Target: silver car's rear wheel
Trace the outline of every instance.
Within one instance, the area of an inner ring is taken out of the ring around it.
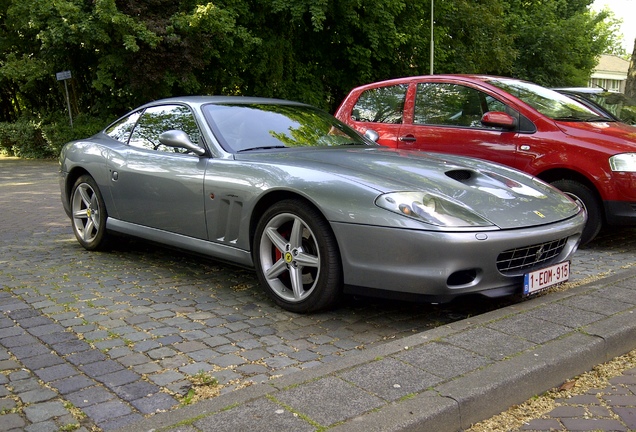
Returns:
[[[71,197],[71,214],[73,230],[78,241],[86,250],[96,250],[104,248],[107,242],[106,223],[106,210],[104,202],[98,187],[96,183],[92,177],[88,175],[82,175],[76,182],[73,187]]]
[[[260,282],[270,297],[281,307],[294,312],[310,312],[325,308],[333,304],[337,299],[341,290],[341,264],[336,242],[328,224],[316,210],[296,200],[286,200],[273,206],[265,212],[258,225],[255,238],[254,251],[255,264]]]

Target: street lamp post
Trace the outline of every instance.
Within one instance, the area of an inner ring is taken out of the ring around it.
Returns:
[[[434,0],[431,0],[431,19],[430,32],[431,30],[430,37],[430,75],[434,75],[434,31],[433,33],[434,25]]]

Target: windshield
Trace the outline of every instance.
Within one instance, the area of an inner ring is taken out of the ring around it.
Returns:
[[[636,125],[636,101],[620,93],[610,92],[601,92],[603,93],[582,94],[583,97],[586,97],[596,103],[622,121],[628,124]]]
[[[487,81],[491,84],[507,92],[521,100],[544,115],[554,120],[561,121],[607,121],[607,118],[601,117],[595,112],[578,102],[553,90],[531,83],[517,80],[497,79]]]
[[[342,123],[329,114],[310,106],[262,103],[263,104],[208,104],[202,108],[207,121],[224,148],[228,151],[239,152],[253,150],[296,147],[310,147],[352,145],[374,145],[369,141],[363,138],[355,131]]]

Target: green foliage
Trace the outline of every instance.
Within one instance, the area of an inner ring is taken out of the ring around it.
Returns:
[[[5,155],[17,156],[27,158],[41,158],[52,157],[54,153],[47,143],[43,135],[39,124],[31,120],[21,119],[13,123],[6,122],[0,123],[0,147]]]
[[[608,54],[622,57],[629,60],[629,56],[623,47],[620,39],[622,35],[621,30],[622,19],[617,19],[612,11],[605,7],[598,15],[591,17],[596,24],[596,31],[593,33],[594,41],[597,45],[604,46],[603,54]]]
[[[556,0],[547,2],[542,0],[516,0],[507,2],[509,8],[507,12],[509,32],[516,33],[515,44],[518,55],[509,75],[523,78],[547,86],[585,85],[593,68],[596,64],[598,56],[605,51],[609,43],[608,34],[599,27],[608,16],[604,13],[593,15],[588,8],[592,0]]]
[[[376,80],[429,73],[430,0],[183,0],[142,0],[131,2],[112,0],[5,0],[0,3],[0,120],[15,125],[2,124],[2,151],[24,155],[50,155],[58,150],[63,139],[73,136],[84,127],[80,119],[72,131],[65,130],[64,114],[66,103],[65,86],[55,78],[56,72],[71,70],[73,78],[67,81],[73,117],[86,119],[93,131],[93,120],[113,118],[146,101],[168,96],[192,94],[224,94],[264,96],[299,100],[333,111],[352,87]],[[588,10],[592,0],[435,0],[434,9],[435,73],[490,73],[528,79],[544,85],[584,85],[600,53],[617,51],[617,21],[607,10],[596,14]],[[17,138],[29,143],[16,144]]]
[[[84,138],[94,134],[103,128],[105,124],[104,119],[84,115],[74,119],[74,124],[71,128],[68,117],[57,115],[44,120],[39,120],[31,118],[21,118],[14,122],[0,122],[0,154],[25,158],[56,158],[65,143],[75,139]]]
[[[56,157],[65,143],[74,140],[88,137],[100,131],[113,119],[109,118],[96,117],[84,114],[73,118],[73,126],[71,127],[68,117],[61,115],[55,115],[48,119],[41,122],[42,133],[46,141],[48,146]]]
[[[516,34],[507,25],[507,16],[504,12],[504,2],[497,0],[487,0],[477,2],[473,0],[460,0],[451,2],[437,2],[436,22],[443,28],[443,32],[436,31],[435,68],[435,73],[477,73],[509,75],[518,53],[515,43]]]

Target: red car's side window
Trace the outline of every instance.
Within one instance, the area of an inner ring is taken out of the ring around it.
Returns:
[[[418,83],[414,109],[414,124],[421,124],[457,126],[476,126],[484,112],[484,107],[480,102],[479,92],[475,90],[461,85],[441,83]]]
[[[377,88],[364,91],[358,99],[352,111],[352,121],[397,124],[402,123],[404,105],[408,84],[397,85]]]
[[[486,94],[476,89],[462,85],[446,83],[418,83],[415,99],[413,123],[421,125],[454,126],[474,128],[489,128],[481,122],[483,114],[492,110],[493,100],[489,102]]]

